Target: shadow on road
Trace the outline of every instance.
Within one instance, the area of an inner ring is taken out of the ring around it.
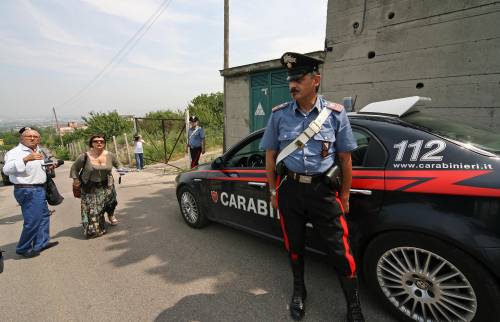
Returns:
[[[22,214],[17,214],[19,215],[9,216],[11,217],[1,218],[0,221],[0,225],[11,225],[16,223],[20,221],[23,221],[23,217]]]
[[[174,296],[179,297],[178,302],[158,315],[156,321],[221,321],[248,320],[289,321],[287,308],[292,287],[291,274],[286,253],[281,245],[217,224],[212,224],[201,230],[192,229],[185,224],[180,214],[175,196],[175,188],[166,188],[151,194],[147,197],[133,198],[125,206],[121,206],[118,213],[121,222],[107,238],[113,242],[107,249],[121,254],[112,258],[111,262],[119,268],[141,262],[152,256],[160,260],[161,263],[145,272],[160,277],[165,281],[166,292],[173,287],[183,289]],[[318,321],[331,320],[334,312],[342,312],[338,317],[339,321],[344,320],[345,303],[333,269],[317,256],[308,256],[306,263],[306,278],[309,291],[307,321]]]

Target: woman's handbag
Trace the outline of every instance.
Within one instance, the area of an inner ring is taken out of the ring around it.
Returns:
[[[52,178],[48,175],[47,176],[47,180],[45,184],[46,194],[47,203],[53,206],[61,204],[64,199],[60,194],[55,183]]]
[[[82,182],[82,177],[83,171],[86,165],[88,156],[87,157],[87,153],[85,153],[83,166],[82,167],[79,172],[78,176],[79,180],[79,184],[74,184],[73,182],[72,188],[74,197],[77,198],[81,198],[81,192],[82,186],[81,188]]]
[[[73,195],[76,198],[81,198],[81,184],[80,182],[77,184],[73,183],[72,187]]]

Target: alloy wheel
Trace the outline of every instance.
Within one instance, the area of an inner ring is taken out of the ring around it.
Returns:
[[[199,217],[199,213],[196,201],[194,197],[190,192],[186,191],[182,193],[181,198],[181,206],[182,212],[186,220],[190,223],[195,224],[197,221]]]
[[[471,321],[475,316],[477,309],[477,299],[473,287],[461,271],[450,262],[436,254],[427,250],[413,247],[398,247],[386,251],[380,258],[377,264],[377,276],[379,285],[387,298],[397,309],[415,321],[431,322],[436,321]]]

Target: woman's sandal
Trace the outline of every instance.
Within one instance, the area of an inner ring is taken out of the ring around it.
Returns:
[[[114,226],[118,224],[119,222],[113,214],[112,216],[108,216],[108,220],[110,221],[110,225]]]

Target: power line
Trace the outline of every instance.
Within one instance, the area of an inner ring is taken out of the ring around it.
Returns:
[[[110,67],[118,65],[138,43],[144,36],[149,30],[152,26],[168,7],[173,0],[165,0],[153,14],[147,20],[141,27],[125,44],[113,57],[93,79],[75,94],[68,99],[62,103],[57,106],[62,107],[75,102],[82,98],[84,93],[98,82],[108,70]]]

